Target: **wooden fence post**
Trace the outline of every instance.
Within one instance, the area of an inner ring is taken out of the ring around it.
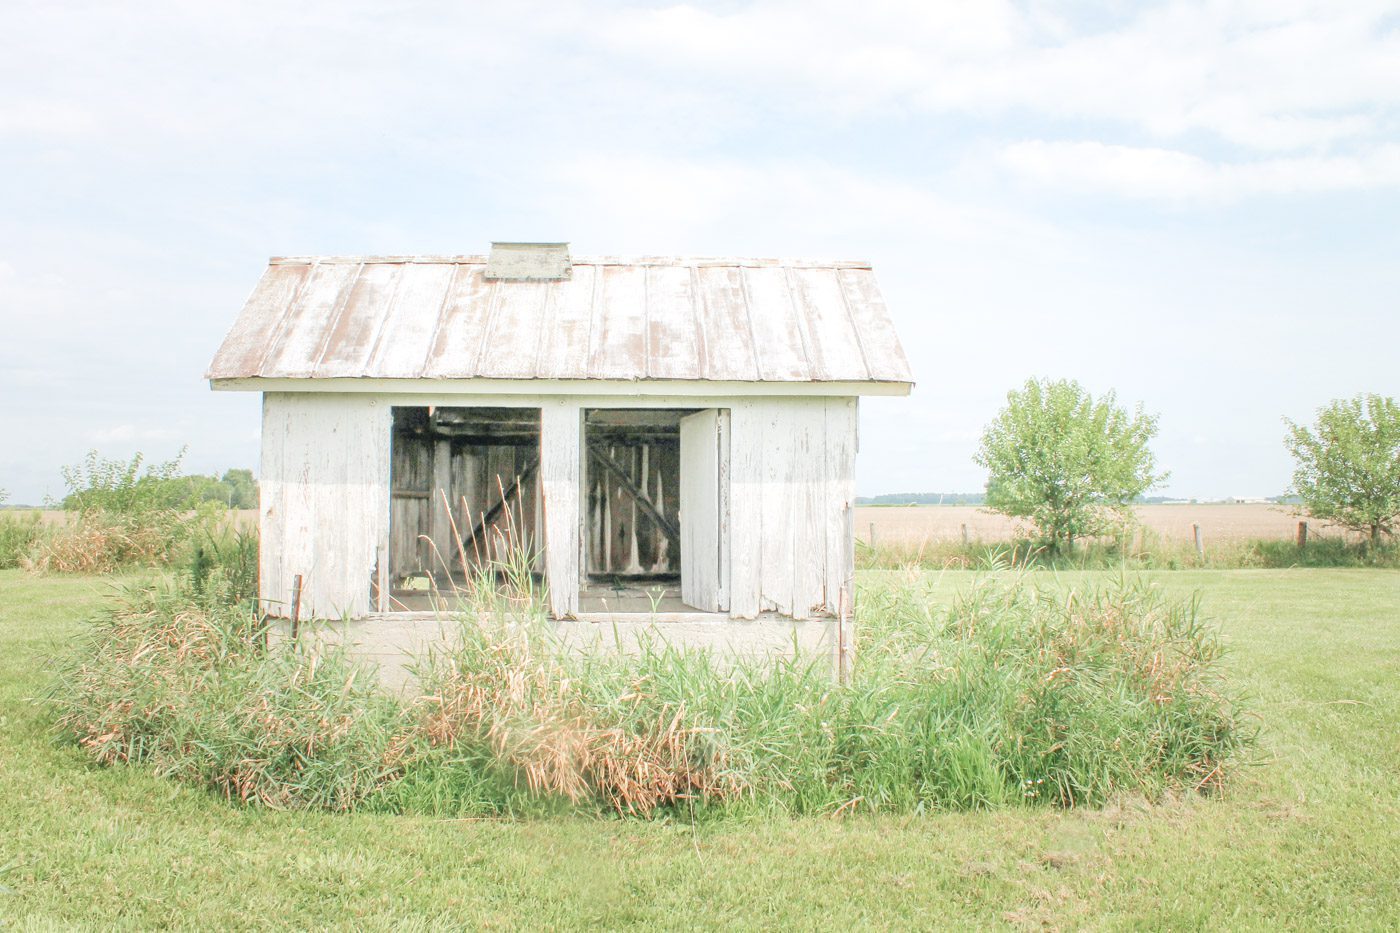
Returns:
[[[839,684],[845,684],[847,677],[847,608],[849,597],[847,589],[843,586],[839,591],[838,598],[836,653],[837,680]]]
[[[969,545],[969,533],[967,523],[962,523],[960,529],[962,546],[965,548]]]
[[[1305,548],[1308,534],[1308,526],[1306,521],[1298,521],[1297,528],[1296,542],[1299,549]]]
[[[290,627],[290,636],[293,643],[298,640],[299,618],[303,585],[303,576],[299,574],[294,577]]]
[[[1200,523],[1193,523],[1192,527],[1193,531],[1194,543],[1198,558],[1204,559],[1205,553],[1202,533]]]
[[[871,522],[869,525],[869,543],[872,547],[875,545],[876,541],[875,522]]]

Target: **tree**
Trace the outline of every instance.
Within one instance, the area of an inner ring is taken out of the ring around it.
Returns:
[[[229,504],[231,508],[242,509],[256,509],[258,505],[258,490],[252,471],[248,469],[228,469],[222,477],[221,482],[229,491]]]
[[[1319,411],[1316,423],[1311,429],[1284,419],[1289,429],[1284,443],[1296,461],[1292,489],[1301,499],[1309,515],[1369,534],[1371,545],[1379,545],[1382,534],[1394,536],[1400,516],[1400,408],[1392,398],[1367,393],[1351,399],[1335,400]]]
[[[1132,519],[1131,502],[1167,477],[1156,473],[1155,458],[1148,445],[1157,434],[1157,417],[1145,414],[1139,404],[1131,414],[1116,404],[1113,391],[1097,400],[1075,381],[1031,378],[1021,389],[1008,392],[1008,404],[985,429],[975,461],[989,471],[986,499],[987,508],[1012,516],[1029,519],[1053,551],[1071,547],[1075,538],[1109,533]]]

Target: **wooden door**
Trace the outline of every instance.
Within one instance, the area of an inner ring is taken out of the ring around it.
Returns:
[[[729,525],[728,503],[729,411],[719,409],[708,409],[682,417],[680,424],[680,549],[682,601],[698,610],[712,612],[729,611],[728,589]]]

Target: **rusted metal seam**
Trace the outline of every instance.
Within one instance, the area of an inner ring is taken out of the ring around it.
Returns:
[[[338,298],[334,309],[314,361],[310,369],[312,379],[321,365],[332,338],[349,303],[350,298],[364,271],[364,265],[363,261],[358,267],[348,286]]]
[[[556,282],[547,282],[542,317],[539,328],[535,358],[531,370],[533,378],[540,378],[541,364],[548,331],[553,316],[556,293]]]
[[[603,274],[600,266],[595,265],[593,275],[592,292],[590,300],[589,328],[586,346],[588,350],[587,361],[585,365],[586,371],[593,371],[595,367],[594,360],[596,353],[593,343],[593,337],[601,304],[600,296],[603,286]],[[572,378],[588,378],[583,376],[573,376]]]
[[[393,292],[386,303],[385,312],[372,341],[364,365],[366,369],[374,359],[382,339],[394,314],[404,280],[407,276],[407,268],[401,263],[400,269],[394,284]]]
[[[297,287],[292,298],[283,310],[274,332],[274,339],[269,340],[268,344],[259,360],[255,375],[262,376],[268,361],[274,350],[279,346],[288,321],[292,313],[292,309],[296,308],[308,283],[312,278],[320,262],[313,261],[308,268],[304,277]]]
[[[501,297],[502,285],[501,279],[491,282],[492,289],[482,324],[477,351],[471,373],[473,377],[479,375],[482,370],[482,365],[487,353],[487,346],[498,307]]]
[[[841,270],[834,270],[838,283],[843,303],[843,308],[848,322],[854,335],[857,348],[860,355],[863,367],[867,378],[871,378],[872,372],[868,358],[861,336],[860,329],[853,314],[850,300],[847,290],[847,284]]]
[[[797,330],[807,368],[807,377],[809,381],[816,381],[813,374],[815,370],[810,343],[810,335],[808,331],[809,321],[805,306],[799,307],[795,300],[791,267],[783,269],[788,300],[797,320]]]
[[[449,276],[443,296],[439,304],[438,312],[431,340],[429,341],[427,354],[418,370],[418,378],[426,378],[430,361],[436,358],[436,352],[439,342],[449,300],[454,290],[458,277],[461,273],[464,263],[454,263],[452,272]]]
[[[752,302],[747,277],[741,266],[738,270],[738,274],[746,319],[748,323],[751,353],[753,358],[754,380],[760,382],[764,381],[762,367],[759,360],[758,337],[753,321],[752,308]]]
[[[642,304],[643,342],[643,378],[651,379],[651,348],[649,323],[650,317],[649,313],[650,307],[649,303],[650,289],[650,267],[642,267],[643,300]]]
[[[697,361],[701,363],[700,379],[710,379],[712,371],[708,350],[708,346],[704,336],[704,329],[697,308],[702,307],[707,307],[705,297],[698,284],[698,266],[691,264],[688,268],[692,294],[695,300],[691,302],[692,320],[697,347]]]

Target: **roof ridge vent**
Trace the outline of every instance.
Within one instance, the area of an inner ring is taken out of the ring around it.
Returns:
[[[492,242],[491,249],[484,274],[485,280],[500,281],[560,281],[570,279],[572,267],[568,243],[546,243]]]

